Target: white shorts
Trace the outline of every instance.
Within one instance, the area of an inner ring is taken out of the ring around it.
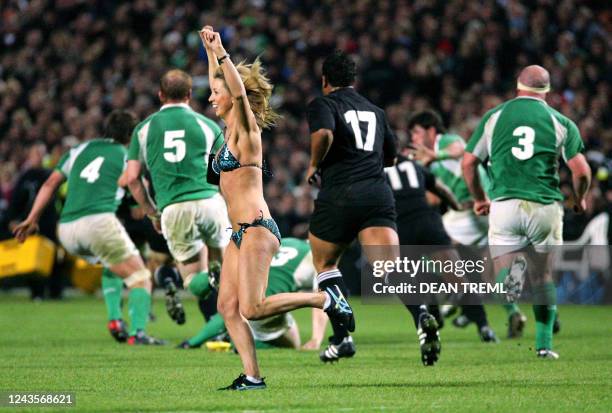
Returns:
[[[290,313],[283,313],[285,314],[280,314],[260,320],[256,320],[248,321],[255,340],[262,341],[271,341],[277,339],[282,336],[295,324],[295,320]]]
[[[100,213],[86,216],[70,222],[58,224],[58,237],[61,243],[69,253],[81,256],[91,262],[99,261],[106,267],[121,263],[130,257],[139,255],[138,251],[125,229],[113,213]]]
[[[442,216],[444,226],[446,231],[452,240],[462,245],[486,245],[487,241],[488,221],[486,216],[478,216],[471,210],[458,211],[450,210]]]
[[[161,217],[162,232],[167,242],[170,252],[177,261],[183,262],[193,257],[200,252],[205,245],[218,248],[227,246],[229,242],[231,233],[231,225],[228,217],[227,208],[224,200],[220,194],[215,194],[212,198],[182,202],[170,205],[164,208]]]
[[[496,257],[517,250],[532,244],[537,252],[548,252],[551,246],[562,245],[563,213],[562,207],[559,203],[545,204],[519,199],[509,199],[500,201],[492,201],[490,209],[490,218],[489,241],[490,245],[500,247],[491,249],[491,256]]]

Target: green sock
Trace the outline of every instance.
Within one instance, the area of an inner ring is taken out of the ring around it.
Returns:
[[[547,283],[541,286],[534,287],[533,298],[534,302],[539,304],[533,304],[533,310],[536,322],[536,350],[543,349],[552,349],[553,326],[556,314],[556,290],[553,283]]]
[[[520,313],[520,309],[516,303],[505,303],[507,304],[503,304],[503,308],[505,309],[508,316],[509,316],[515,313]]]
[[[220,334],[224,333],[226,329],[223,318],[218,314],[213,315],[201,330],[198,334],[188,340],[189,344],[193,346],[198,346]]]
[[[189,284],[188,288],[196,297],[205,298],[210,293],[211,288],[209,283],[208,272],[204,271],[201,271],[194,276]]]
[[[135,335],[139,329],[144,331],[148,320],[151,304],[151,297],[148,291],[143,288],[132,288],[129,293],[128,304],[131,322],[130,335]]]
[[[122,318],[121,303],[121,298],[123,287],[123,280],[107,268],[104,268],[102,275],[102,289],[108,317],[109,321],[121,319]]]

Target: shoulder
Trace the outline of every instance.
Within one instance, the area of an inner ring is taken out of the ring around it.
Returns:
[[[308,103],[308,109],[313,108],[326,107],[331,108],[333,104],[333,101],[331,97],[325,96],[318,96]]]
[[[160,112],[155,112],[136,125],[136,126],[134,129],[134,133],[138,132],[139,131],[147,124],[151,122],[159,113]]]
[[[575,122],[555,109],[547,105],[548,106],[546,106],[550,114],[562,125],[569,129],[570,128],[576,128],[577,130],[577,126]]]

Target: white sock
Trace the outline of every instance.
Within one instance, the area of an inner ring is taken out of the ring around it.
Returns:
[[[329,293],[325,292],[325,301],[323,306],[323,310],[327,310],[330,307],[331,303],[331,295],[330,297]]]
[[[260,378],[256,378],[252,376],[246,375],[246,379],[253,383],[261,383],[262,381],[262,379]]]

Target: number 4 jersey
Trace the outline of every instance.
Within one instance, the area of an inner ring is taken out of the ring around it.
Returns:
[[[529,97],[518,97],[502,104],[487,112],[477,127],[468,143],[466,150],[472,153],[482,161],[488,158],[491,181],[489,196],[491,200],[520,199],[546,204],[564,199],[559,189],[558,160],[561,155],[567,161],[583,150],[584,146],[577,127],[573,122],[546,104],[543,100]]]
[[[123,189],[119,187],[117,182],[125,168],[127,153],[124,146],[109,139],[94,139],[83,143],[73,148],[62,157],[55,169],[66,177],[68,184],[66,201],[60,217],[60,223],[70,222],[85,216],[109,212],[114,213],[117,209],[124,193]]]
[[[194,111],[186,104],[167,104],[139,124],[134,130],[129,150],[129,159],[140,161],[150,173],[156,196],[157,207],[161,212],[167,205],[191,200],[206,199],[218,194],[218,187],[207,183],[206,178],[208,156],[211,151],[216,151],[223,142],[222,131],[213,121]]]

